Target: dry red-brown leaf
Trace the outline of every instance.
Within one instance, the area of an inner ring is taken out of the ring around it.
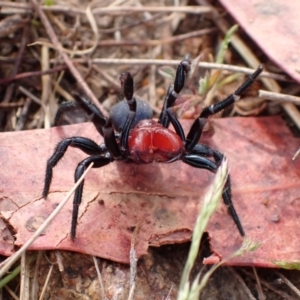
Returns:
[[[139,165],[116,162],[100,169],[92,169],[86,178],[83,199],[80,209],[76,241],[72,242],[69,237],[72,202],[71,200],[40,238],[36,240],[30,249],[66,249],[90,254],[125,263],[129,263],[129,252],[133,236],[133,228],[139,227],[135,241],[135,248],[139,257],[146,253],[149,246],[158,246],[169,243],[181,243],[190,239],[194,224],[199,210],[199,206],[214,175],[205,170],[195,169],[179,161],[171,164],[159,164]],[[245,265],[274,266],[273,261],[292,262],[298,260],[300,255],[300,241],[298,237],[300,206],[300,160],[292,161],[292,156],[299,146],[299,140],[294,138],[280,117],[266,117],[262,118],[232,118],[213,120],[214,133],[212,137],[204,137],[202,141],[225,153],[228,158],[231,177],[234,203],[247,235],[253,240],[261,243],[261,247],[254,252],[231,260],[231,264]],[[73,176],[77,163],[86,156],[77,149],[70,149],[54,171],[54,177],[49,198],[45,200],[41,198],[46,160],[52,153],[57,142],[64,137],[75,135],[89,137],[98,142],[102,141],[91,123],[49,129],[0,134],[1,174],[0,209],[2,217],[16,232],[15,246],[21,246],[62,199],[73,184]],[[214,262],[233,253],[241,246],[242,240],[234,223],[228,214],[224,205],[220,205],[207,227],[214,256],[206,261]],[[8,230],[0,226],[0,230],[6,237],[0,245],[2,254],[8,255],[13,252],[12,242],[6,243]],[[186,129],[188,122],[183,122]]]
[[[300,33],[299,29],[300,9],[300,1],[271,0],[273,1],[257,0],[248,1],[240,0],[220,0],[226,9],[237,21],[255,42],[280,68],[288,73],[291,77],[300,82],[299,65],[300,61],[299,48]]]

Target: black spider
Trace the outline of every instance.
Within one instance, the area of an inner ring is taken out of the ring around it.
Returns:
[[[139,164],[155,162],[172,162],[180,160],[194,167],[206,169],[215,173],[224,157],[222,153],[198,142],[209,116],[219,112],[240,99],[243,94],[263,70],[261,65],[235,92],[219,103],[204,108],[192,125],[186,137],[179,121],[175,115],[172,108],[177,98],[178,94],[183,88],[187,75],[190,70],[190,64],[189,60],[183,60],[178,66],[174,83],[169,87],[158,122],[152,120],[152,111],[147,103],[136,99],[133,95],[133,79],[130,73],[122,73],[120,79],[125,99],[113,107],[108,118],[103,116],[99,109],[85,97],[81,95],[76,95],[76,101],[62,105],[58,111],[57,117],[71,107],[79,106],[90,115],[91,119],[97,130],[104,137],[104,143],[98,145],[93,141],[84,137],[70,137],[59,142],[52,156],[48,159],[43,194],[44,198],[48,195],[52,177],[52,170],[63,156],[69,146],[78,148],[90,156],[79,163],[75,172],[75,182],[79,179],[89,164],[93,162],[93,168],[100,168],[116,160],[130,161]],[[244,231],[231,199],[231,189],[230,178],[229,175],[222,194],[224,202],[228,207],[230,213],[241,235],[245,235]],[[83,181],[75,191],[71,229],[71,239],[75,239],[79,206],[81,202],[84,182]],[[167,128],[171,122],[176,132]]]

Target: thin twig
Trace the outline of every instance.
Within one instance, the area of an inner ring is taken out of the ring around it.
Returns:
[[[21,107],[23,106],[25,102],[22,100],[18,101],[20,102],[4,103],[0,103],[0,109],[2,110],[7,109],[11,109]]]
[[[118,14],[138,12],[142,13],[147,12],[167,13],[171,13],[175,12],[179,13],[202,14],[211,12],[210,8],[206,6],[140,6],[142,7],[134,6],[115,6],[111,7],[102,7],[94,8],[93,11],[94,14],[108,14],[106,13],[114,14]],[[39,7],[44,11],[59,12],[77,14],[86,14],[86,10],[70,6],[50,5],[43,5]],[[32,11],[32,7],[28,4],[24,3],[16,3],[12,2],[0,1],[0,6],[5,7],[16,8],[20,10],[23,9],[26,13]]]
[[[163,14],[156,14],[150,19],[144,19],[146,20],[138,19],[137,21],[133,21],[132,19],[132,23],[123,25],[121,26],[116,26],[116,25],[111,28],[104,28],[98,29],[99,31],[99,33],[104,33],[108,34],[109,33],[113,33],[117,31],[123,31],[131,28],[136,27],[140,25],[146,25],[153,22],[162,17]]]
[[[2,79],[0,79],[0,84],[1,86],[9,84],[15,81],[30,77],[39,77],[46,74],[50,74],[62,71],[67,69],[67,66],[65,65],[61,65],[54,67],[51,69],[46,70],[42,71],[37,71],[20,73],[14,76]]]
[[[297,156],[298,157],[300,153],[300,148],[299,148],[294,155],[292,159],[292,160],[296,160]]]
[[[28,30],[28,26],[25,26],[23,30],[21,42],[20,46],[16,60],[15,64],[12,71],[11,77],[14,77],[18,73],[22,60],[26,46],[27,40]],[[2,102],[3,103],[8,103],[10,100],[13,93],[14,87],[14,85],[10,85],[6,90],[4,98]]]
[[[31,280],[31,299],[38,299],[38,295],[39,285],[38,281],[39,277],[39,271],[41,267],[41,262],[44,251],[39,250],[38,252],[37,250],[37,257],[34,265],[34,269],[33,274]]]
[[[52,274],[53,268],[54,267],[52,264],[48,272],[45,282],[40,295],[39,300],[40,300],[44,299],[44,295],[46,291],[46,289],[48,285],[50,278]]]
[[[173,284],[172,284],[166,297],[165,300],[171,300],[171,297],[170,296],[173,288]]]
[[[41,112],[39,120],[40,127],[43,123],[44,124],[44,128],[47,129],[51,127],[49,112],[49,106],[48,104],[50,99],[49,94],[51,97],[50,93],[52,84],[51,83],[51,77],[48,73],[47,75],[43,75],[41,78],[41,103],[43,103],[43,108],[45,109]],[[42,71],[48,70],[50,65],[49,58],[49,48],[45,46],[41,46],[41,67]]]
[[[28,97],[26,97],[26,99],[21,111],[18,119],[15,128],[16,131],[20,131],[24,129],[26,121],[27,121],[28,117],[28,115],[31,103],[32,103],[31,99]]]
[[[288,300],[297,300],[293,297],[292,297],[285,292],[283,291],[281,291],[275,288],[270,284],[264,280],[262,279],[260,279],[261,284],[270,290],[277,294],[282,298]],[[246,269],[241,269],[242,272],[248,276],[254,279],[255,279],[255,277],[252,273],[245,270]]]
[[[137,265],[137,261],[138,261],[135,249],[135,247],[137,240],[138,235],[141,228],[141,223],[139,223],[135,228],[131,239],[130,258],[130,288],[129,295],[127,299],[128,300],[132,300],[134,296],[134,294],[136,283]]]
[[[104,300],[106,299],[104,286],[102,277],[100,269],[98,263],[97,259],[94,255],[93,258],[93,259],[97,274],[100,286],[101,294],[101,299]]]
[[[58,266],[58,268],[60,272],[64,272],[64,268],[62,256],[60,252],[61,251],[55,251],[54,253],[56,258],[56,262]]]
[[[20,298],[23,299],[27,299],[25,298],[25,294],[26,278],[25,280],[27,271],[26,264],[26,252],[23,252],[21,256],[21,264],[20,281]]]
[[[139,12],[144,13],[144,12],[171,13],[182,13],[199,14],[210,13],[211,9],[207,6],[119,6],[115,6],[113,7],[104,7],[96,8],[93,10],[94,14],[118,13],[124,13],[124,12],[128,13]]]
[[[107,58],[94,58],[89,61],[95,64],[105,64],[112,65],[110,64],[119,65],[158,65],[156,66],[169,65],[176,66],[182,61],[178,60],[151,59],[129,59]],[[232,65],[214,63],[204,62],[199,62],[198,67],[206,69],[221,69],[225,71],[235,72],[239,72],[244,74],[251,75],[255,70],[255,69],[244,67]],[[271,78],[284,81],[288,80],[287,76],[282,75],[265,71],[260,74],[260,78],[261,77]],[[74,59],[74,62],[79,63],[86,63],[85,59],[80,58],[78,59]],[[49,62],[53,62],[52,60]]]
[[[293,292],[295,292],[298,297],[300,297],[300,290],[289,280],[281,273],[277,271],[275,271],[276,273],[284,282]]]
[[[128,300],[132,300],[134,295],[135,286],[135,282],[134,281],[133,285],[131,285],[128,298],[126,299]]]
[[[240,284],[243,290],[248,297],[248,299],[252,300],[256,300],[256,299],[252,294],[250,290],[244,281],[241,277],[234,269],[235,268],[229,268],[230,271],[234,276]]]
[[[288,102],[296,104],[296,105],[300,105],[300,97],[290,95],[279,93],[271,92],[263,90],[259,90],[258,95],[259,98],[261,98],[276,101],[284,102]]]
[[[115,46],[155,46],[165,44],[176,43],[180,41],[200,36],[213,33],[216,31],[216,28],[206,28],[208,29],[203,29],[183,34],[170,37],[164,39],[152,40],[105,40],[97,42],[96,46],[102,47],[104,46],[108,47]],[[83,50],[70,50],[66,48],[63,48],[63,51],[68,54],[78,55],[82,55],[90,53],[93,47],[92,48],[87,49]],[[48,48],[57,49],[56,45],[43,40],[44,41],[37,41],[30,44],[27,46],[42,45],[50,47]],[[78,42],[75,44],[81,45],[83,42]],[[88,41],[86,44],[87,45],[91,44]],[[91,42],[94,47],[95,42]]]
[[[5,285],[4,287],[9,294],[12,298],[12,299],[16,300],[20,300],[18,296],[10,289],[8,285]]]
[[[264,295],[260,280],[260,279],[258,275],[255,267],[251,268],[253,269],[253,271],[257,284],[257,288],[259,299],[260,300],[265,300],[266,298],[266,296]]]
[[[20,278],[21,276],[20,285],[20,299],[29,299],[30,297],[29,279],[30,267],[30,261],[29,256],[27,252],[23,252],[21,258],[21,267]]]
[[[41,102],[41,100],[28,90],[22,86],[19,86],[19,90],[32,100],[42,107],[44,109],[45,109],[45,105]]]

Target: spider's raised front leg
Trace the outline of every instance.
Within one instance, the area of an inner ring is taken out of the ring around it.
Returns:
[[[199,117],[194,122],[186,138],[185,137],[183,129],[171,107],[167,109],[167,115],[175,130],[185,143],[186,154],[181,157],[182,161],[194,167],[208,170],[215,173],[224,157],[224,155],[218,151],[214,150],[207,146],[201,144],[197,144],[201,136],[204,127],[209,117],[214,114],[219,112],[239,100],[250,86],[263,70],[261,65],[235,92],[222,101],[214,105],[204,108]],[[225,184],[223,194],[222,194],[224,202],[228,207],[228,209],[234,221],[237,226],[241,236],[245,236],[245,233],[232,202],[230,177],[229,175]],[[214,158],[214,162],[206,157],[210,157]]]
[[[227,97],[227,98],[216,104],[214,104],[204,108],[200,115],[194,122],[186,138],[186,149],[188,152],[191,151],[198,142],[202,134],[203,129],[209,117],[223,110],[236,102],[241,99],[246,90],[253,84],[255,80],[263,70],[263,66],[259,66],[257,69],[235,92]]]
[[[173,106],[174,106],[176,100],[183,87],[191,67],[191,62],[188,60],[184,60],[178,65],[174,82],[174,84],[170,85],[166,95],[161,113],[159,117],[158,123],[167,128],[168,128],[170,123],[169,116],[167,112],[167,110]]]

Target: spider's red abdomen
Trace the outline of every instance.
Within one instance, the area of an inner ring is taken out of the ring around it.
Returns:
[[[130,158],[134,161],[140,163],[149,163],[154,161],[159,162],[166,162],[174,158],[178,157],[183,153],[185,148],[181,139],[176,133],[164,127],[153,120],[142,120],[132,129],[129,135],[128,143]]]

